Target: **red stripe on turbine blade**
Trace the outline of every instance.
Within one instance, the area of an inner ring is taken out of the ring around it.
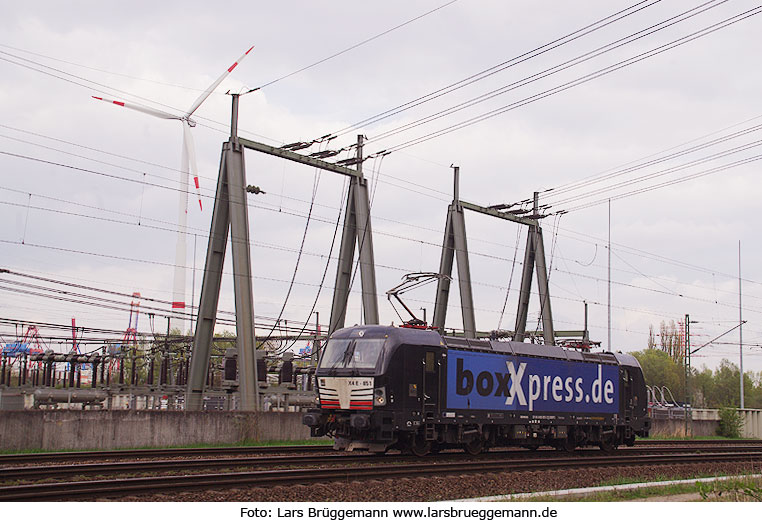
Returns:
[[[185,303],[183,302],[173,302],[172,304],[172,308],[185,308]]]
[[[226,71],[231,72],[232,72],[234,68],[238,65],[238,62],[236,62],[232,65],[231,65],[229,69]]]
[[[199,181],[198,177],[194,177],[194,181],[196,189],[199,189]]]
[[[249,55],[247,54],[252,50],[254,46],[253,46],[249,48],[245,54],[245,55]]]
[[[203,211],[203,208],[202,203],[200,198],[199,201],[200,210]]]
[[[91,96],[91,97],[96,99],[99,100],[103,101],[103,98],[96,96]]]
[[[112,101],[112,103],[123,107],[125,106],[125,103],[118,101]]]

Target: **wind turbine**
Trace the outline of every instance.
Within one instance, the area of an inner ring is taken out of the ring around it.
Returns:
[[[183,140],[181,157],[180,192],[178,214],[178,236],[176,248],[176,256],[174,273],[172,309],[184,313],[186,308],[185,299],[187,247],[186,234],[187,225],[189,180],[192,173],[200,210],[204,209],[201,201],[194,142],[191,129],[197,125],[191,117],[194,113],[223,80],[234,70],[253,48],[252,46],[197,98],[185,114],[174,114],[137,104],[107,99],[101,97],[91,96],[95,99],[148,114],[162,119],[179,120],[183,127]],[[182,318],[179,325],[181,332],[185,332]]]

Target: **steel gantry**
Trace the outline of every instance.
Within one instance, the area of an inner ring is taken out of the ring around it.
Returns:
[[[466,338],[476,338],[476,329],[464,213],[465,209],[526,225],[529,229],[524,259],[518,310],[513,340],[523,341],[526,336],[526,326],[533,271],[536,267],[543,325],[543,339],[546,344],[553,345],[555,342],[542,230],[538,221],[540,217],[537,192],[535,193],[532,214],[526,217],[517,215],[494,208],[482,207],[459,199],[459,168],[454,166],[454,196],[448,210],[441,256],[434,315],[432,325],[442,331],[445,324],[453,264],[457,260],[459,285],[464,333]]]
[[[228,235],[230,234],[232,249],[240,401],[242,410],[259,410],[259,403],[252,281],[247,202],[247,190],[257,193],[260,189],[246,186],[244,148],[344,175],[350,178],[330,325],[330,333],[344,325],[347,303],[351,285],[355,242],[358,247],[365,324],[378,324],[378,308],[367,180],[362,175],[362,136],[358,137],[356,158],[343,161],[343,165],[326,162],[314,156],[301,155],[287,148],[280,148],[239,137],[237,131],[239,95],[233,94],[233,100],[230,138],[223,145],[199,306],[186,394],[186,410],[202,410],[204,390],[209,364]],[[356,170],[344,165],[356,165]]]

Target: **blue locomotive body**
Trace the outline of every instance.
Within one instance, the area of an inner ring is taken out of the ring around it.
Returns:
[[[461,447],[472,454],[494,446],[521,446],[532,448],[547,445],[566,450],[593,444],[610,450],[621,444],[633,444],[636,435],[647,436],[650,424],[646,411],[646,391],[641,368],[632,356],[614,353],[591,353],[519,342],[442,337],[436,331],[382,326],[360,326],[338,330],[329,340],[315,374],[319,407],[308,411],[303,420],[314,436],[334,436],[336,448],[350,450],[361,448],[377,451],[397,448],[421,455],[446,448]]]

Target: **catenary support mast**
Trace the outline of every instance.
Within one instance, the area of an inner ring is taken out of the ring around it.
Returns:
[[[208,246],[186,396],[186,410],[199,410],[203,408],[203,394],[210,358],[226,248],[229,233],[231,238],[236,315],[239,390],[242,410],[256,410],[260,407],[255,356],[255,334],[247,201],[247,192],[260,193],[259,187],[246,186],[244,148],[350,177],[339,266],[331,318],[330,333],[344,325],[347,303],[351,281],[355,242],[358,247],[365,324],[377,324],[379,320],[368,187],[368,181],[362,175],[362,150],[363,136],[358,137],[356,158],[336,163],[329,163],[317,157],[298,154],[286,146],[278,148],[238,136],[237,127],[239,95],[233,95],[233,105],[230,140],[223,144],[217,188]],[[358,169],[351,169],[346,165],[356,165]]]
[[[344,326],[349,294],[352,282],[355,245],[357,243],[362,289],[362,301],[365,324],[378,324],[379,318],[370,212],[368,181],[362,174],[363,146],[363,135],[358,135],[356,173],[350,177],[350,183],[347,198],[339,257],[329,329],[329,335]]]
[[[237,132],[239,94],[233,96],[230,140],[223,144],[216,196],[207,251],[206,262],[186,395],[186,410],[203,410],[203,392],[209,364],[227,241],[229,231],[231,238],[236,316],[236,344],[238,355],[240,406],[241,410],[258,410],[259,406],[255,353],[254,318],[244,153]]]

